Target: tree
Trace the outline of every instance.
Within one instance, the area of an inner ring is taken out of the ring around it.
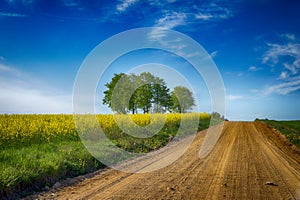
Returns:
[[[169,109],[171,96],[170,97],[169,89],[165,84],[165,83],[162,79],[161,82],[156,82],[153,86],[153,112],[158,113],[163,113],[167,111]]]
[[[143,113],[149,113],[150,110],[152,105],[153,94],[152,90],[153,84],[153,82],[155,78],[152,74],[148,72],[144,72],[139,75],[138,83],[140,86],[136,91],[137,104],[138,108],[142,109],[143,111]]]
[[[131,111],[133,114],[138,113],[138,110],[142,110],[144,114],[145,113],[153,112],[154,113],[164,113],[170,110],[173,112],[187,112],[194,104],[194,100],[190,91],[186,88],[181,86],[175,87],[173,92],[170,95],[170,90],[163,79],[155,76],[148,72],[145,72],[138,75],[133,74],[127,75],[123,73],[115,74],[111,81],[105,85],[107,89],[104,93],[103,103],[109,106],[112,110],[116,112],[125,114]]]
[[[178,86],[174,88],[174,89],[171,93],[171,103],[170,110],[173,112],[177,112],[184,113],[191,109],[195,104],[194,103],[194,99],[190,90],[185,87],[181,86]]]
[[[155,113],[159,113],[158,112],[162,113],[166,112],[169,105],[170,100],[170,96],[169,89],[168,89],[164,80],[160,78],[155,76],[148,72],[143,72],[138,76],[134,74],[130,75],[132,82],[134,82],[135,88],[136,86],[135,91],[131,98],[132,105],[136,105],[136,108],[141,109],[144,113],[148,113],[151,111]]]
[[[107,88],[106,92],[105,90],[104,93],[104,97],[102,101],[104,105],[109,105],[107,106],[111,108],[113,107],[112,104],[112,99],[113,91],[116,85],[121,78],[126,74],[123,73],[119,73],[121,74],[114,74],[114,76],[110,82],[105,84],[105,85]],[[121,109],[119,112],[122,113]]]
[[[138,99],[139,95],[137,87],[138,88],[139,86],[138,85],[140,81],[139,82],[139,77],[133,74],[129,75],[131,76],[128,76],[132,86],[133,86],[132,89],[133,90],[127,91],[127,93],[131,93],[134,89],[134,91],[131,96],[129,102],[129,110],[131,110],[132,114],[133,114],[137,113],[138,107]]]
[[[134,108],[130,99],[131,99],[130,92],[134,87],[131,81],[129,76],[123,73],[119,73],[121,74],[114,74],[114,76],[111,81],[105,85],[108,89],[104,92],[103,104],[105,104],[109,106],[112,110],[118,113],[122,113],[125,114],[132,108]]]

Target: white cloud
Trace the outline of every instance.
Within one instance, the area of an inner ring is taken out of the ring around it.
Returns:
[[[206,21],[211,19],[215,17],[211,14],[207,14],[199,13],[195,15],[195,18],[198,19]]]
[[[236,75],[239,77],[240,77],[244,76],[244,73],[242,72],[240,72]]]
[[[15,76],[19,76],[21,73],[20,71],[14,68],[10,67],[7,66],[0,63],[0,76],[1,78],[1,74],[6,73],[7,73],[11,74]]]
[[[275,93],[279,94],[284,95],[294,92],[300,89],[300,80],[299,76],[300,62],[300,43],[297,43],[295,34],[284,34],[280,36],[289,40],[284,44],[280,44],[270,43],[268,44],[269,48],[264,54],[262,59],[262,63],[268,64],[272,66],[281,67],[281,72],[278,79],[285,82],[280,82],[270,86],[267,86],[264,91],[264,94],[269,95],[267,94]]]
[[[227,94],[226,99],[231,101],[235,100],[239,100],[245,98],[243,96],[239,95],[228,95]]]
[[[186,24],[186,19],[187,17],[185,13],[171,12],[167,11],[164,16],[156,21],[155,25],[153,25],[157,28],[155,29],[150,33],[149,33],[148,37],[150,41],[158,41],[162,43],[162,45],[169,46],[167,47],[174,46],[178,51],[178,48],[184,48],[184,46],[178,46],[178,42],[181,42],[179,41],[170,41],[165,40],[165,38],[168,32],[168,29],[172,29],[178,26],[182,26]]]
[[[13,69],[2,64],[0,64],[0,73],[1,71],[4,72],[8,72],[13,71]]]
[[[300,88],[300,76],[296,77],[294,77],[282,83],[279,83],[274,85],[268,86],[264,89],[264,93],[265,95],[269,95],[273,93],[281,94],[282,95],[286,95],[295,91],[299,90]]]
[[[176,28],[174,27],[185,25],[186,23],[187,15],[185,13],[173,12],[167,12],[162,18],[158,19],[155,25],[157,27],[159,27],[169,29]]]
[[[0,96],[0,112],[3,113],[71,113],[72,101],[71,97],[62,95],[52,94],[45,93],[39,90],[33,89],[28,88],[20,86],[10,86],[6,85],[6,87],[1,85],[0,91],[1,95]]]
[[[230,18],[233,14],[232,13],[229,9],[219,6],[215,4],[209,4],[208,6],[200,5],[197,6],[195,5],[192,10],[189,6],[189,8],[183,8],[179,10],[181,11],[171,11],[169,10],[165,11],[165,15],[161,18],[157,20],[155,26],[171,29],[179,26],[191,24],[201,22],[201,21],[222,20]]]
[[[258,69],[258,68],[254,66],[250,66],[248,70],[252,72],[259,70]]]
[[[0,113],[72,113],[72,96],[64,94],[58,90],[45,86],[39,82],[38,84],[32,81],[36,79],[33,77],[28,77],[27,75],[16,69],[2,64],[0,64]]]
[[[286,63],[283,64],[284,67],[288,70],[289,70],[290,73],[294,75],[298,73],[297,67],[298,68],[300,68],[299,64],[296,63],[298,62],[293,62],[292,64]]]
[[[69,7],[75,7],[80,6],[80,4],[76,2],[70,1],[65,1],[64,4],[64,6]]]
[[[218,52],[219,51],[212,51],[214,52],[210,53],[211,58],[213,58],[217,56]]]
[[[137,0],[122,0],[121,3],[116,6],[116,8],[119,12],[123,12],[126,11],[127,8],[133,5],[139,1]]]
[[[187,58],[189,58],[198,56],[202,55],[200,53],[196,51],[196,52],[191,53],[183,55]]]
[[[34,2],[36,0],[6,0],[9,4],[13,4],[21,2],[23,4],[30,4]]]
[[[295,40],[296,38],[297,37],[293,34],[282,34],[282,37],[284,37],[290,40]]]
[[[27,17],[27,15],[18,13],[4,12],[0,12],[0,18],[1,16],[6,17]]]
[[[211,3],[207,5],[203,5],[196,8],[197,9],[197,13],[194,15],[195,19],[204,21],[208,21],[215,20],[213,21],[220,20],[224,20],[232,17],[233,15],[232,10],[231,12],[228,8],[220,6],[215,3]]]
[[[220,14],[204,13],[199,13],[195,15],[195,18],[199,20],[207,21],[214,20],[222,20],[227,19],[231,17],[231,14],[230,13],[226,14]]]
[[[165,29],[154,29],[149,33],[148,38],[150,41],[159,41],[163,39],[161,38],[164,38],[167,34],[167,30]]]
[[[279,79],[284,79],[288,78],[288,73],[285,71],[281,72],[281,73],[279,77]]]
[[[269,46],[269,50],[264,54],[262,61],[263,63],[267,63],[269,62],[275,64],[277,64],[282,56],[289,56],[295,59],[296,59],[296,61],[300,59],[300,44],[296,43],[291,43],[280,45],[282,44],[275,44],[269,43],[268,46]]]

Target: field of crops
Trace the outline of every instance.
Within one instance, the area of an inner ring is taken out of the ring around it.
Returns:
[[[22,191],[21,195],[25,195],[29,192],[53,185],[58,180],[83,174],[105,167],[87,151],[81,141],[76,128],[73,115],[5,115],[0,115],[0,196],[4,197]],[[205,113],[197,114],[193,112],[188,114],[156,114],[155,118],[151,118],[151,115],[121,115],[117,116],[111,115],[94,115],[89,117],[96,118],[105,134],[115,145],[125,150],[133,152],[148,152],[154,149],[157,149],[165,145],[169,142],[170,136],[174,136],[178,131],[181,122],[185,121],[185,124],[196,119],[200,119],[198,129],[202,130],[208,127],[210,122],[210,115]],[[131,136],[125,133],[134,132],[135,127],[145,127],[149,124],[150,129],[145,131],[144,135],[151,134],[151,130],[155,130],[162,120],[164,122],[163,126],[154,136],[146,138],[138,138]],[[188,129],[189,125],[185,125],[187,135],[191,130]],[[86,127],[91,128],[88,121],[85,121]],[[115,116],[118,120],[119,124],[116,123]],[[130,123],[132,118],[134,124]]]

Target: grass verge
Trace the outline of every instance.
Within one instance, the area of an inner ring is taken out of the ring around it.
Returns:
[[[56,182],[63,178],[73,177],[91,172],[104,167],[104,165],[90,155],[90,154],[84,147],[80,141],[63,141],[61,142],[54,142],[38,144],[34,144],[30,146],[11,147],[1,150],[0,155],[0,168],[1,172],[0,177],[0,196],[3,198],[7,198],[12,199],[28,195],[29,194],[34,191],[41,191],[43,188],[52,186]]]
[[[295,145],[299,148],[300,148],[300,120],[282,121],[271,120],[265,119],[256,119],[256,121],[260,121],[265,123],[274,128],[280,131],[286,138],[289,142]]]

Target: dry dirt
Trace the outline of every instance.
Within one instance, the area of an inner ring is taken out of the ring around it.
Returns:
[[[259,122],[226,122],[221,135],[213,151],[206,157],[202,159],[199,158],[199,151],[205,135],[205,131],[198,133],[194,141],[183,155],[176,161],[164,168],[152,172],[144,173],[127,173],[111,169],[106,169],[98,173],[94,176],[69,186],[53,189],[46,192],[27,198],[42,199],[197,199],[300,199],[300,155],[286,142],[282,136],[264,124]],[[177,150],[185,147],[181,143],[173,145],[166,150],[154,154],[149,158],[142,158],[134,161],[128,164],[138,172],[145,169],[137,166],[156,167],[166,162],[177,154]]]

